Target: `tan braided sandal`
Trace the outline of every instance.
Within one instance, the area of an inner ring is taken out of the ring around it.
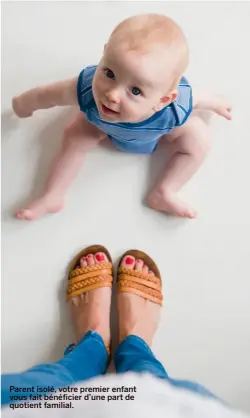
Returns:
[[[118,292],[127,292],[135,294],[143,298],[151,301],[160,305],[162,305],[163,301],[162,288],[162,282],[160,272],[157,266],[153,260],[145,253],[141,251],[137,250],[129,250],[122,256],[119,264],[118,271],[118,278],[117,280]],[[139,272],[132,269],[132,270],[125,267],[121,267],[121,263],[124,257],[129,255],[133,256],[136,259],[140,259],[144,261],[144,262],[154,274],[154,276],[151,275],[143,276],[142,272]]]
[[[107,249],[100,245],[94,245],[86,248],[80,252],[76,255],[71,263],[69,268],[68,279],[67,294],[66,298],[69,300],[74,297],[98,288],[103,287],[112,287],[113,281],[113,264],[112,259]],[[99,252],[105,253],[109,261],[104,263],[96,264],[94,266],[80,267],[80,259],[89,254],[95,254]],[[70,352],[74,348],[77,343],[70,344]],[[110,347],[106,347],[106,348],[110,355]]]

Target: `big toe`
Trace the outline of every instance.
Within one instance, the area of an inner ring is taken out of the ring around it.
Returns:
[[[92,266],[96,264],[99,264],[108,262],[108,260],[107,255],[103,252],[99,252],[95,254],[88,254],[81,258],[80,262],[80,266],[83,268],[88,266]]]
[[[96,253],[94,257],[95,259],[96,264],[98,264],[105,263],[109,261],[107,255],[103,252],[100,252]]]
[[[135,265],[135,258],[131,255],[126,255],[123,259],[121,263],[121,267],[124,267],[128,269],[134,269]]]

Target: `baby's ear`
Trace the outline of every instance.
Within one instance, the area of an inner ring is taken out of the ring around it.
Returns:
[[[171,103],[177,98],[178,94],[177,90],[174,90],[166,96],[163,96],[160,100],[160,101],[156,107],[155,106],[155,111],[159,111],[163,109],[165,107]]]

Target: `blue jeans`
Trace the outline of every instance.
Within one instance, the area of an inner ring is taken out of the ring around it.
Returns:
[[[12,396],[32,395],[44,393],[39,391],[39,388],[52,387],[52,391],[60,387],[69,386],[81,382],[99,375],[105,374],[108,363],[108,355],[102,337],[94,331],[89,331],[72,351],[67,349],[63,358],[54,363],[49,363],[41,364],[21,373],[13,374],[5,374],[1,376],[2,389],[2,397],[1,401],[2,405],[21,402],[16,400],[11,400]],[[163,366],[155,357],[148,345],[139,337],[130,335],[120,344],[115,354],[115,365],[117,373],[134,372],[138,373],[147,372],[152,374],[158,378],[165,379],[173,385],[177,387],[187,389],[205,396],[214,397],[211,393],[200,385],[192,382],[181,380],[176,380],[169,377]],[[13,387],[20,388],[26,388],[26,392],[18,391],[14,391]]]

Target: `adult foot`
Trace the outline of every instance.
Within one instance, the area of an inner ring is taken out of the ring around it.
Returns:
[[[21,118],[26,118],[32,116],[33,112],[28,109],[27,104],[23,98],[22,96],[14,96],[12,100],[12,107],[16,115]]]
[[[16,216],[18,219],[27,220],[31,221],[39,218],[47,213],[54,213],[58,212],[63,209],[64,204],[63,199],[60,197],[53,197],[48,195],[44,195],[30,203],[25,209],[20,210],[16,212]]]
[[[119,342],[123,341],[128,335],[135,335],[141,337],[150,346],[152,345],[152,341],[158,325],[160,317],[161,305],[158,304],[144,298],[136,294],[122,291],[123,292],[118,292],[118,310]],[[126,255],[123,259],[120,266],[130,270],[141,272],[143,277],[149,275],[153,277],[154,273],[150,271],[148,266],[140,259],[136,259],[131,255]]]
[[[197,212],[193,209],[187,204],[177,197],[176,193],[160,193],[155,191],[150,194],[148,198],[148,202],[149,206],[158,211],[163,211],[175,216],[180,217],[189,218],[191,219],[197,217]]]
[[[74,328],[75,328],[76,337],[78,341],[90,330],[95,331],[102,336],[106,347],[110,346],[110,311],[112,287],[100,287],[77,296],[72,297],[69,301],[70,311]],[[106,263],[109,261],[105,253],[101,252],[97,252],[96,254],[88,254],[80,260],[79,266],[83,268],[89,266]]]

